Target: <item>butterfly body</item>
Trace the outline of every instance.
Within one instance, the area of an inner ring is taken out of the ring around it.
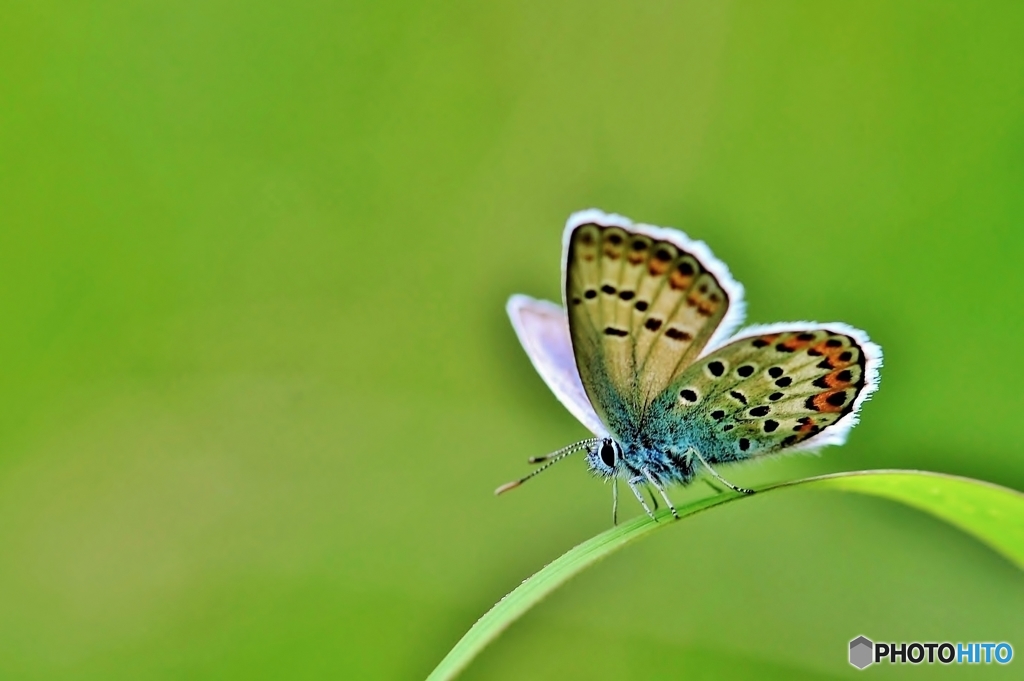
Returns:
[[[601,460],[600,452],[593,456],[588,456],[588,462],[592,471],[599,475],[614,476],[624,480],[643,479],[645,469],[661,484],[687,484],[697,472],[686,454],[693,445],[701,446],[705,444],[694,430],[685,431],[676,424],[672,424],[664,415],[652,412],[651,426],[644,428],[638,423],[628,429],[614,431],[609,435],[621,450],[618,462],[609,466],[607,461]]]
[[[564,233],[563,266],[564,307],[518,295],[510,300],[508,314],[535,366],[561,401],[598,437],[586,443],[588,465],[597,476],[625,480],[642,501],[636,485],[650,485],[662,492],[665,484],[687,484],[703,469],[722,480],[712,467],[753,457],[843,443],[861,405],[876,387],[882,351],[861,331],[840,323],[800,322],[752,327],[732,336],[744,316],[743,289],[705,245],[673,230],[634,224],[619,216],[586,210],[571,217]]]

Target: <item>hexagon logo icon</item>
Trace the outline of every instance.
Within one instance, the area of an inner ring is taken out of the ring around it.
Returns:
[[[862,635],[850,641],[849,648],[849,660],[850,664],[861,670],[873,663],[873,642]]]

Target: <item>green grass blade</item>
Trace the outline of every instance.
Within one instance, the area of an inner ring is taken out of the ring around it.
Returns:
[[[1024,570],[1024,493],[973,479],[921,471],[879,470],[828,475],[781,484],[759,491],[758,495],[792,487],[833,489],[877,496],[897,501],[931,514],[975,537]],[[658,514],[659,522],[640,516],[608,530],[576,546],[530,577],[502,599],[475,623],[428,677],[428,681],[442,681],[455,678],[482,650],[513,622],[553,591],[590,565],[628,544],[661,529],[675,525],[666,510]],[[723,494],[693,502],[678,509],[681,519],[718,505],[737,502],[746,496]]]
[[[823,477],[806,481],[818,488],[843,490],[891,499],[929,513],[974,537],[1024,570],[1024,494],[998,485],[963,477],[916,471],[865,471]]]

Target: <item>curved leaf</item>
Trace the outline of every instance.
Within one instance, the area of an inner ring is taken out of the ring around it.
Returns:
[[[973,479],[923,471],[901,470],[880,470],[834,474],[779,484],[760,491],[758,495],[792,487],[833,489],[877,496],[897,501],[931,514],[970,534],[1024,570],[1024,494],[1007,488]],[[549,594],[587,567],[629,543],[672,525],[667,511],[661,511],[656,522],[645,516],[640,516],[602,533],[573,548],[533,575],[502,599],[475,623],[428,677],[428,681],[440,681],[454,678],[485,647],[513,622]],[[747,498],[739,495],[723,494],[699,500],[677,509],[681,519],[716,506]]]

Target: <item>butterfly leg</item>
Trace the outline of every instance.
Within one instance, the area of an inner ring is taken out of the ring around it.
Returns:
[[[660,494],[665,501],[672,514],[675,519],[679,519],[676,509],[665,491],[663,486],[657,482],[648,469],[644,468],[642,471],[649,482]],[[657,509],[657,502],[652,492],[652,499],[655,503],[655,509]]]
[[[618,495],[618,477],[614,475],[612,479],[613,487],[613,505],[612,512],[613,526],[617,526],[617,517]]]
[[[652,506],[653,511],[657,512],[659,508],[659,504],[657,498],[652,490],[648,487],[648,494],[650,498]]]
[[[703,482],[707,484],[715,493],[720,494],[724,491],[716,485],[710,480],[706,478],[703,478]]]
[[[702,456],[698,450],[691,448],[690,451],[698,458],[701,463],[712,475],[716,479],[720,482],[736,492],[748,495],[754,494],[754,490],[739,487],[726,480],[715,471]]]
[[[649,517],[656,521],[657,520],[646,502],[638,486],[638,483],[642,482],[646,479],[642,476],[639,475],[628,480],[628,485]]]

